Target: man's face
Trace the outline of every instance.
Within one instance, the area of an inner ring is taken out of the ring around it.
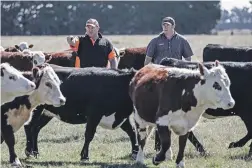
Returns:
[[[86,33],[90,36],[92,37],[98,34],[99,28],[98,26],[88,25],[86,25],[85,29],[86,27]]]
[[[162,26],[163,32],[172,32],[174,28],[174,26],[170,23],[163,23]]]

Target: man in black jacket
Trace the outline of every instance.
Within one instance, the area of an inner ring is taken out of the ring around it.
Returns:
[[[115,52],[112,44],[109,40],[102,36],[99,32],[99,24],[97,20],[92,18],[87,20],[86,25],[86,32],[84,36],[76,36],[78,37],[69,36],[67,37],[67,41],[71,48],[77,51],[78,55],[76,61],[76,67],[90,67],[94,66],[95,67],[108,67],[108,61],[109,63],[111,68],[117,69],[117,65],[116,54]]]

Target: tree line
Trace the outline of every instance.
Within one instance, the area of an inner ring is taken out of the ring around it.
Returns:
[[[133,2],[135,1],[96,1],[81,2],[75,1],[1,1],[1,35],[62,35],[71,34],[76,35],[83,34],[85,30],[85,23],[87,19],[94,18],[98,20],[103,34],[155,34],[161,32],[161,21],[163,17],[172,16],[176,22],[176,30],[183,34],[194,34],[209,33],[215,27],[221,16],[220,1],[168,1],[170,2],[161,1],[157,2],[143,1]]]

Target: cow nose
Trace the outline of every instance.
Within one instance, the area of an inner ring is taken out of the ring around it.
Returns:
[[[36,87],[35,83],[31,83],[30,86],[32,89],[35,89]]]
[[[228,107],[230,107],[230,108],[234,107],[235,103],[236,102],[232,101],[228,103]]]
[[[65,98],[60,98],[60,104],[63,105],[65,104],[66,100]]]

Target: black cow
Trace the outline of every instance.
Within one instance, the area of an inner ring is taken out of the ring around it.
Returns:
[[[251,120],[252,116],[251,109],[252,99],[250,98],[252,95],[252,62],[222,62],[219,64],[223,65],[231,81],[230,91],[236,103],[233,109],[228,110],[220,109],[220,108],[215,110],[211,109],[207,109],[203,115],[206,118],[210,117],[211,119],[214,118],[229,116],[239,116],[244,122],[248,132],[243,138],[236,142],[232,142],[229,144],[229,148],[243,147],[252,137],[252,124]],[[177,67],[184,68],[190,68],[194,69],[198,67],[196,62],[189,62],[173,59],[163,59],[161,62],[162,65]],[[204,154],[205,152],[203,145],[198,141],[193,132],[189,132],[189,139],[198,150]],[[204,65],[208,68],[212,67],[215,64],[212,62],[204,63]],[[156,150],[160,149],[158,137],[156,135]],[[249,156],[252,156],[252,142],[250,145]]]
[[[217,44],[208,44],[203,50],[203,61],[205,62],[218,60],[221,61],[226,61],[243,62],[251,62],[252,60],[252,46],[245,47],[234,47]]]
[[[28,156],[32,154],[36,156],[38,153],[37,140],[39,132],[52,118],[52,116],[57,116],[61,121],[72,124],[81,124],[86,123],[85,141],[84,146],[81,152],[81,160],[88,160],[89,156],[88,151],[89,145],[93,138],[96,131],[96,127],[99,125],[109,129],[115,129],[119,127],[129,135],[132,146],[132,157],[135,157],[139,147],[136,144],[135,134],[129,120],[129,117],[133,110],[133,105],[128,93],[129,83],[135,73],[135,69],[129,70],[117,70],[93,67],[76,69],[78,68],[62,67],[54,65],[51,65],[62,82],[60,89],[67,100],[64,106],[57,108],[50,106],[40,106],[35,113],[30,124],[25,126],[26,136],[27,136],[26,153]],[[41,115],[42,110],[44,109],[48,110]]]

